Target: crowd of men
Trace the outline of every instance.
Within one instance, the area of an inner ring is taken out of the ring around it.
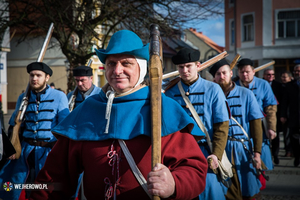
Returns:
[[[96,50],[96,54],[105,66],[105,76],[108,83],[101,88],[94,86],[92,70],[89,66],[78,66],[73,72],[77,87],[67,95],[47,85],[53,70],[43,62],[30,63],[27,67],[30,89],[24,120],[21,127],[18,131],[22,147],[20,158],[16,158],[15,151],[8,156],[0,170],[0,183],[8,182],[21,184],[25,183],[48,184],[48,190],[0,190],[0,199],[81,199],[148,199],[152,196],[169,199],[232,200],[255,199],[259,197],[260,191],[266,187],[265,171],[274,169],[273,163],[279,164],[279,134],[283,132],[286,156],[295,156],[294,167],[299,166],[300,150],[299,140],[300,136],[300,65],[294,66],[293,77],[290,72],[281,73],[281,82],[275,81],[274,70],[269,68],[264,71],[264,80],[255,76],[254,64],[251,59],[243,58],[237,63],[238,78],[234,79],[230,63],[224,59],[211,66],[209,71],[213,77],[213,81],[204,80],[198,73],[201,67],[199,50],[183,48],[172,57],[172,61],[177,67],[180,76],[170,81],[162,94],[161,125],[161,162],[151,168],[151,116],[150,87],[145,79],[149,58],[149,44],[144,45],[141,39],[133,31],[121,30],[112,36],[107,48]],[[25,94],[23,92],[18,98],[16,109],[10,118],[8,136],[15,133],[15,120]],[[226,179],[222,178],[221,167],[225,153],[232,165],[232,175]]]

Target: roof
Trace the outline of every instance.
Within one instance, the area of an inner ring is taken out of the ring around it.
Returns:
[[[212,40],[201,32],[197,32],[196,29],[192,28],[190,28],[189,31],[193,33],[195,36],[199,38],[208,45],[220,53],[224,51],[225,51],[225,47],[220,46],[218,45]]]

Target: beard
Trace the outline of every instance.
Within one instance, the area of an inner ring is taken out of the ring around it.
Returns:
[[[223,81],[219,81],[219,83],[218,83],[224,92],[225,91],[231,86],[231,81],[228,82],[224,80]]]
[[[39,92],[43,90],[46,86],[46,80],[44,80],[41,84],[37,84],[35,85],[31,83],[30,82],[31,89],[37,92]]]

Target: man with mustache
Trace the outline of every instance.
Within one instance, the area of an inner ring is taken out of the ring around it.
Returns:
[[[147,62],[149,58],[149,45],[143,45],[142,41],[134,32],[127,30],[122,30],[113,34],[106,49],[95,50],[102,63],[105,63],[105,75],[108,82],[102,89],[99,94],[91,96],[83,102],[67,116],[65,120],[52,130],[59,137],[57,143],[49,155],[45,165],[39,174],[36,181],[40,183],[58,184],[62,187],[48,190],[34,191],[29,199],[52,199],[59,200],[69,199],[76,189],[79,174],[84,171],[83,185],[86,199],[148,199],[154,194],[161,198],[176,199],[192,199],[196,197],[204,190],[207,165],[205,158],[192,135],[203,137],[204,135],[194,122],[176,102],[162,94],[161,164],[157,163],[151,170],[151,128],[150,87],[146,86],[144,80],[147,70]],[[132,158],[125,152],[129,152]]]
[[[261,118],[264,117],[257,102],[253,93],[247,89],[236,85],[231,79],[233,74],[229,64],[225,59],[223,59],[213,65],[209,71],[214,78],[215,82],[220,85],[226,97],[231,112],[231,116],[240,124],[237,124],[231,117],[229,127],[228,139],[226,147],[226,152],[233,165],[233,171],[232,184],[228,190],[226,197],[229,200],[234,200],[253,199],[260,191],[261,184],[255,171],[261,167],[261,161],[260,157],[262,142],[262,133]],[[251,161],[252,155],[257,165],[254,165]],[[252,148],[251,140],[253,140],[254,148]],[[239,125],[240,125],[244,128],[242,129]]]
[[[30,95],[28,101],[28,106],[26,110],[21,130],[20,138],[22,149],[21,157],[17,160],[13,154],[0,172],[0,182],[2,183],[7,181],[20,184],[25,183],[32,183],[40,170],[43,166],[48,155],[57,140],[51,132],[51,129],[64,119],[69,113],[68,102],[65,94],[55,89],[52,89],[47,83],[52,73],[52,71],[50,67],[44,63],[40,62],[33,62],[27,66],[27,71],[29,75]],[[13,190],[9,192],[0,189],[0,198],[15,200],[19,199],[21,190]],[[9,122],[11,131],[15,123],[15,118],[19,110],[20,105],[24,96],[23,92],[18,99],[15,110],[11,117]],[[30,193],[26,191],[27,199]]]
[[[263,123],[263,141],[262,145],[261,158],[268,170],[272,170],[274,166],[273,165],[272,157],[270,149],[270,141],[276,137],[276,121],[277,101],[270,85],[268,82],[262,79],[255,76],[254,65],[252,60],[247,58],[243,58],[237,63],[239,80],[235,81],[236,85],[241,86],[247,88],[253,92],[256,98],[261,110],[265,113],[265,120]],[[265,180],[261,175],[260,179],[262,183],[262,189],[266,188],[266,184]]]
[[[211,151],[208,146],[206,139],[198,141],[199,146],[207,159],[212,158],[212,164],[207,174],[205,191],[200,195],[200,199],[225,199],[226,190],[227,190],[217,177],[212,170],[218,168],[218,160],[221,160],[226,145],[229,126],[229,113],[226,104],[226,100],[220,86],[215,83],[202,79],[197,72],[201,65],[199,61],[201,51],[187,48],[182,48],[176,55],[172,57],[172,61],[177,67],[180,74],[180,78],[174,79],[165,90],[165,94],[178,102],[190,116],[192,116],[191,112],[184,101],[179,89],[178,83],[181,83],[184,91],[184,95],[188,97],[191,103],[194,107],[209,135],[212,142],[213,149]]]
[[[75,79],[76,83],[77,91],[75,90],[71,91],[67,96],[69,101],[73,94],[75,95],[76,95],[74,109],[87,98],[91,96],[91,95],[98,94],[101,90],[101,89],[93,84],[93,75],[92,68],[87,66],[80,66],[73,69],[73,75]]]

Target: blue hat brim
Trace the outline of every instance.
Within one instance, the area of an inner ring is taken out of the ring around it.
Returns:
[[[106,58],[108,55],[119,54],[126,54],[131,55],[142,58],[147,59],[145,60],[149,61],[149,43],[145,45],[142,48],[133,50],[131,51],[121,51],[112,49],[108,52],[105,51],[107,50],[101,49],[95,49],[97,55],[102,63],[105,63]]]

